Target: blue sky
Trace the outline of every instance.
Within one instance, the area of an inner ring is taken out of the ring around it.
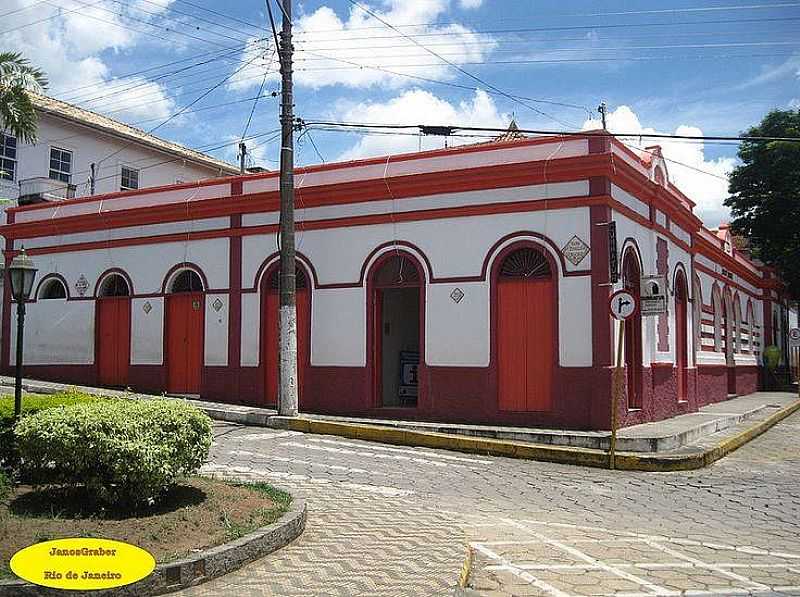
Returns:
[[[369,0],[362,4],[405,33],[401,36],[346,0],[295,2],[296,46],[296,114],[306,119],[385,123],[505,126],[513,115],[521,127],[575,131],[595,124],[587,121],[603,99],[611,111],[610,128],[618,132],[675,131],[721,135],[737,134],[758,121],[769,109],[800,106],[800,3],[787,0],[680,0],[658,3],[641,1]],[[63,0],[60,10],[47,1],[8,0],[0,11],[0,46],[21,50],[51,75],[51,94],[150,130],[218,84],[220,86],[175,119],[158,128],[155,133],[199,149],[226,145],[211,152],[232,162],[262,80],[265,84],[248,129],[253,164],[275,169],[278,150],[269,133],[277,128],[278,101],[267,94],[279,88],[264,1],[246,0],[223,3],[206,0]],[[735,162],[735,146],[673,142],[664,146],[673,179],[698,203],[699,214],[712,226],[724,219],[725,176]],[[316,150],[307,136],[298,144],[298,162],[303,164],[443,146],[443,139],[392,135],[357,135],[338,131],[312,130]],[[428,50],[459,66],[479,81],[446,64]],[[530,99],[514,101],[508,95]]]

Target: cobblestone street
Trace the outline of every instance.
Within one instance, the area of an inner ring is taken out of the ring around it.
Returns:
[[[223,578],[181,593],[192,595],[452,595],[469,543],[475,548],[472,588],[479,595],[677,595],[800,594],[800,450],[795,439],[800,431],[800,414],[793,416],[712,467],[689,473],[642,473],[616,472],[388,445],[217,423],[213,458],[205,473],[267,480],[308,500],[308,526],[303,536],[288,547]]]

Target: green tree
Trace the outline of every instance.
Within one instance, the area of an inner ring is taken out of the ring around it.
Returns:
[[[736,167],[730,177],[729,192],[725,205],[731,208],[733,231],[749,238],[753,255],[768,264],[775,266],[786,283],[792,296],[800,298],[800,141],[745,141],[740,144],[738,156],[742,163]],[[767,114],[759,124],[747,131],[746,136],[783,137],[800,137],[800,110],[776,110]]]
[[[10,52],[0,52],[0,129],[8,130],[11,134],[24,142],[32,143],[36,141],[37,116],[34,106],[27,91],[39,92],[47,88],[47,79],[43,72],[31,65],[30,61],[23,57],[20,53]]]

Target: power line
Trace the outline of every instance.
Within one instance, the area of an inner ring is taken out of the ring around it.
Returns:
[[[686,135],[638,132],[634,133],[628,132],[624,133],[604,131],[565,131],[518,128],[518,133],[547,136],[566,136],[612,138],[624,137],[629,138],[646,138],[709,141],[777,141],[800,142],[800,137],[754,136],[722,136],[700,135]],[[426,130],[446,131],[446,135],[461,131],[507,133],[507,128],[452,125],[391,124],[365,123],[355,123],[314,120],[310,121],[302,120],[302,126],[320,126],[358,128],[365,129],[372,128],[395,129],[417,129],[424,134]]]
[[[44,2],[44,0],[39,0],[26,6],[6,12],[0,13],[0,17],[4,17],[24,11],[32,8]]]
[[[10,33],[19,30],[44,22],[60,17],[66,14],[70,14],[76,12],[80,9],[97,5],[107,0],[96,0],[96,1],[84,6],[80,6],[71,10],[61,11],[60,12],[60,7],[56,6],[59,11],[48,17],[42,18],[35,21],[5,30],[0,31],[0,34]],[[50,4],[47,0],[42,0],[43,3]]]
[[[547,117],[559,123],[570,127],[570,125],[524,101],[518,99],[497,87],[475,75],[449,60],[441,56],[412,37],[407,35],[369,9],[360,4],[354,0],[348,0],[349,3],[357,7],[377,20],[382,23],[387,27],[405,37],[427,52],[458,71],[479,83],[491,89],[509,99],[539,114]]]
[[[694,7],[653,10],[606,12],[592,13],[564,13],[547,15],[552,18],[565,17],[576,18],[617,16],[627,16],[645,14],[671,13],[675,14],[720,11],[724,11],[784,8],[800,6],[800,3],[792,2],[793,3],[749,5],[736,5],[716,7]],[[455,25],[463,25],[463,22],[451,21],[432,22],[396,25],[399,28],[410,28]],[[302,33],[321,33],[342,31],[340,29],[315,29],[311,30],[303,30]],[[349,27],[347,31],[357,31],[377,29],[383,28],[380,26]],[[497,22],[518,21],[516,18],[497,19]]]
[[[537,59],[519,60],[500,60],[466,61],[461,64],[468,65],[511,65],[589,63],[616,62],[622,62],[626,61],[635,62],[674,60],[719,60],[753,58],[782,57],[796,56],[796,53],[790,52],[776,53],[742,54],[698,55],[657,56],[592,58]],[[370,68],[363,65],[358,65],[351,67],[300,67],[295,70],[306,72],[338,70],[351,70],[361,68]],[[438,63],[406,63],[404,64],[390,64],[385,66],[392,68],[420,68],[442,66]]]
[[[800,17],[787,17],[776,18],[724,19],[697,21],[653,22],[629,24],[603,24],[572,26],[562,26],[527,28],[492,29],[468,31],[447,31],[412,34],[404,34],[398,31],[402,35],[347,37],[338,36],[324,40],[316,38],[312,41],[335,41],[340,42],[345,41],[387,39],[398,39],[402,37],[412,37],[416,38],[427,37],[439,37],[495,34],[500,33],[519,33],[565,31],[581,31],[603,29],[632,29],[642,27],[679,27],[705,25],[734,24],[769,23],[793,21],[800,20]],[[302,32],[299,36],[305,35],[310,32]],[[340,31],[346,32],[350,30],[344,29]],[[299,42],[306,41],[301,38]]]

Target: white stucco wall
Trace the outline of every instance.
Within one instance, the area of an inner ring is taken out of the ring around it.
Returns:
[[[0,198],[16,199],[19,192],[19,180],[36,177],[48,177],[50,148],[55,147],[72,152],[72,183],[77,185],[76,196],[83,196],[91,194],[88,183],[90,166],[94,161],[97,165],[95,194],[120,192],[121,170],[122,165],[139,170],[139,188],[173,184],[179,181],[187,182],[217,177],[221,174],[219,169],[186,162],[170,153],[160,152],[138,143],[134,143],[46,114],[40,114],[37,143],[33,145],[18,142],[16,175],[13,181],[0,180]]]

